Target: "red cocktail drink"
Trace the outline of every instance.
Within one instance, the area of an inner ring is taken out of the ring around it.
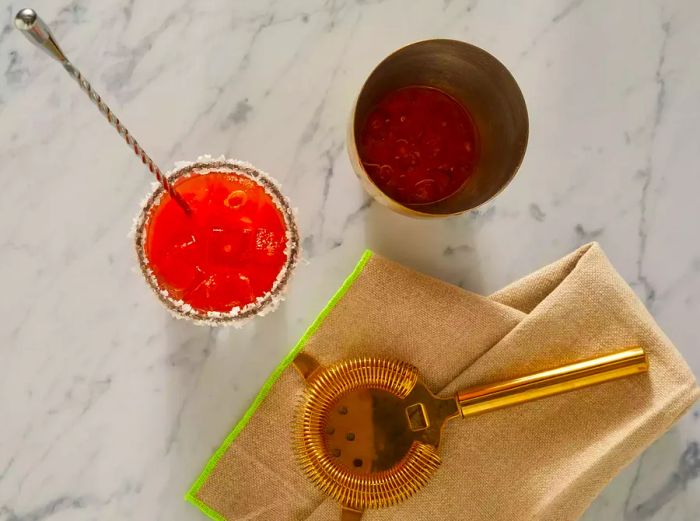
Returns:
[[[191,209],[189,216],[160,186],[149,198],[137,221],[136,244],[140,265],[147,280],[162,302],[177,316],[212,325],[239,324],[245,319],[272,310],[281,298],[290,274],[298,258],[298,233],[293,213],[288,202],[272,179],[249,164],[223,160],[204,160],[179,169],[170,176],[173,186]]]
[[[461,189],[474,171],[479,155],[479,146],[477,130],[470,114],[464,106],[447,94],[435,88],[424,86],[411,86],[387,92],[371,110],[359,135],[359,155],[366,172],[378,188],[391,198],[405,205],[431,204],[447,198]]]

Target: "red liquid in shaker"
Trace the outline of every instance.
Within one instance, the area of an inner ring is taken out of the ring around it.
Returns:
[[[359,152],[364,168],[377,186],[391,198],[403,204],[427,204],[446,198],[460,189],[474,170],[478,157],[478,141],[477,130],[469,113],[459,102],[441,91],[430,87],[412,86],[389,92],[370,112],[359,139]]]
[[[147,218],[145,252],[149,265],[162,288],[167,290],[172,298],[183,300],[197,310],[228,312],[234,307],[243,307],[269,292],[287,260],[286,245],[286,228],[283,214],[263,187],[247,178],[233,173],[212,172],[180,178],[175,183],[175,187],[193,210],[189,217],[167,193],[151,210]]]

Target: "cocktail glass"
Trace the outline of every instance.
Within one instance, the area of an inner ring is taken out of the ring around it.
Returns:
[[[168,176],[170,183],[191,209],[189,216],[160,185],[155,185],[136,220],[134,237],[139,264],[146,281],[159,299],[174,316],[207,325],[241,325],[250,318],[268,313],[276,308],[284,295],[290,275],[299,258],[299,237],[294,212],[276,182],[267,174],[245,162],[204,156],[192,163],[181,163]]]

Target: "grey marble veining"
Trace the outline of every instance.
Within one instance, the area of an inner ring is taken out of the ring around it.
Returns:
[[[162,168],[207,152],[245,159],[274,174],[298,208],[308,263],[298,268],[287,301],[278,311],[240,331],[202,329],[169,319],[135,270],[135,256],[126,232],[151,179],[62,70],[11,29],[12,16],[25,3],[11,0],[0,7],[0,289],[0,521],[111,519],[196,520],[203,516],[180,498],[277,362],[323,306],[366,247],[473,291],[490,292],[591,240],[599,241],[625,279],[632,285],[696,373],[700,373],[700,216],[699,193],[700,77],[696,56],[700,43],[700,5],[692,0],[646,2],[589,0],[523,2],[442,0],[390,0],[222,1],[36,1],[33,6],[50,23],[65,50]],[[381,208],[364,194],[350,170],[343,145],[350,106],[364,78],[382,57],[405,43],[433,36],[467,40],[492,52],[510,68],[523,89],[531,117],[531,138],[523,168],[508,189],[488,206],[463,217],[436,222],[412,221]],[[700,518],[700,408],[695,408],[608,486],[584,517],[585,521],[688,521]]]

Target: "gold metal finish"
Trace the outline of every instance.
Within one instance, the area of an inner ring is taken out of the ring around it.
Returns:
[[[313,357],[303,352],[301,352],[295,357],[294,362],[294,366],[304,379],[308,379],[314,371],[318,369],[320,365]]]
[[[496,58],[478,47],[456,40],[437,39],[414,43],[396,51],[379,64],[369,76],[361,90],[353,110],[348,131],[347,146],[351,164],[366,190],[378,201],[397,212],[417,217],[442,217],[461,213],[480,206],[498,194],[515,175],[523,159],[528,139],[528,117],[525,102],[519,87],[510,73]],[[412,85],[423,85],[438,88],[455,98],[467,108],[473,117],[479,133],[480,157],[475,171],[459,191],[447,198],[428,205],[403,205],[386,196],[373,182],[365,170],[359,156],[357,138],[372,107],[389,91]]]
[[[294,445],[297,458],[304,472],[321,490],[342,504],[342,521],[359,521],[363,509],[390,506],[410,497],[426,483],[441,463],[438,451],[442,429],[446,421],[525,402],[644,372],[648,369],[647,356],[641,348],[631,348],[624,351],[496,383],[470,388],[446,398],[437,397],[421,383],[415,368],[401,361],[366,358],[345,361],[323,368],[310,355],[302,354],[294,362],[307,383],[298,411]]]
[[[340,362],[314,372],[308,380],[303,399],[300,405],[295,440],[295,451],[305,473],[323,491],[351,510],[389,506],[412,495],[430,476],[437,468],[440,460],[434,447],[428,443],[414,443],[414,435],[406,426],[403,400],[410,395],[416,386],[418,375],[412,366],[402,362],[368,358]],[[454,414],[459,414],[453,399],[452,406]]]
[[[363,512],[345,507],[343,507],[341,513],[341,521],[358,521],[362,518]]]
[[[494,384],[490,384],[465,390],[458,393],[456,398],[462,417],[468,416],[526,402],[553,395],[560,394],[588,386],[644,372],[649,368],[645,352],[640,348],[633,348],[626,351],[588,360]]]

